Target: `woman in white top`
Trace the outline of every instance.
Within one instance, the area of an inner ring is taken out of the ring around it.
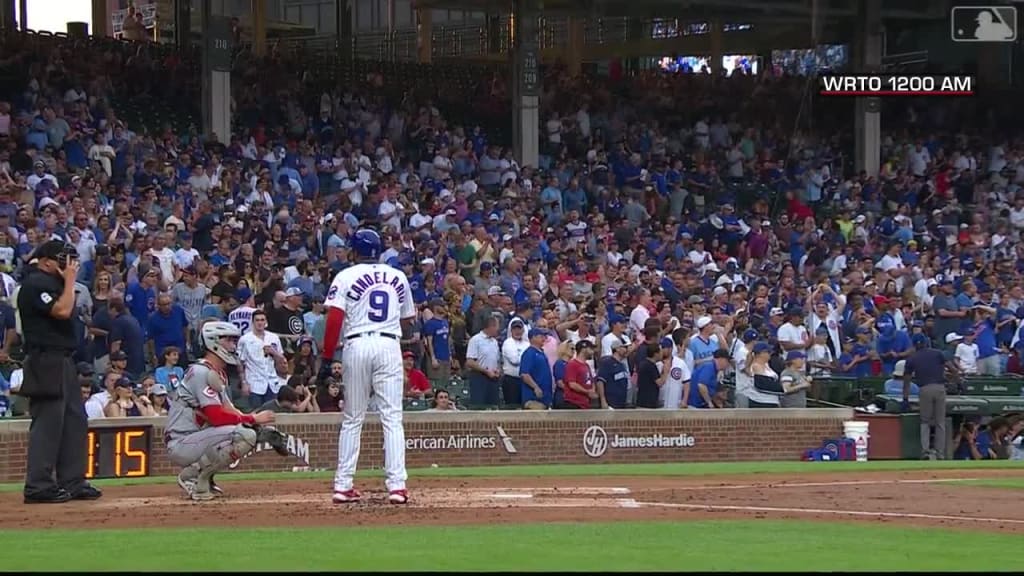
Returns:
[[[745,374],[753,379],[754,387],[748,391],[748,403],[750,408],[778,408],[782,391],[779,376],[769,365],[772,349],[770,345],[764,342],[755,343],[747,360],[747,364],[744,370]]]

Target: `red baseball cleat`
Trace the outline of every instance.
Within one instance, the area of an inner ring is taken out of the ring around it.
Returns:
[[[344,491],[339,491],[335,490],[332,499],[332,503],[339,504],[358,502],[361,498],[361,493],[354,488]]]
[[[393,504],[406,504],[409,499],[409,495],[407,489],[391,490],[388,497],[388,501]]]

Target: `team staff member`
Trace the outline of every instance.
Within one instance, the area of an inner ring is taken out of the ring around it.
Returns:
[[[923,458],[934,459],[944,459],[946,454],[946,401],[945,368],[959,374],[959,369],[954,361],[948,360],[942,352],[929,346],[927,340],[923,335],[915,334],[912,341],[917,351],[906,360],[903,378],[902,410],[908,412],[910,407],[909,399],[912,381],[919,385],[920,437]],[[934,427],[934,442],[930,441],[931,427]]]
[[[17,306],[20,317],[26,357],[20,394],[30,399],[31,422],[24,496],[25,503],[63,503],[74,499],[95,500],[103,494],[85,480],[86,464],[86,441],[88,424],[72,354],[77,345],[72,318],[75,301],[75,280],[79,270],[76,248],[61,241],[51,240],[39,247],[34,254],[35,267],[30,267],[18,295]]]

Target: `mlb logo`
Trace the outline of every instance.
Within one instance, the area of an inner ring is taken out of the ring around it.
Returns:
[[[954,42],[1014,42],[1017,38],[1018,21],[1017,16],[1017,10],[1015,6],[958,6],[951,9],[951,37]]]

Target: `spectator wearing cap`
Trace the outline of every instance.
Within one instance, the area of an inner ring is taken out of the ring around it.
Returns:
[[[910,399],[912,381],[919,386],[920,435],[923,459],[944,459],[946,455],[946,372],[961,374],[956,362],[948,360],[942,352],[930,346],[925,338],[915,335],[913,342],[916,348],[916,352],[907,359],[903,375],[902,403],[901,407],[904,412],[910,411]],[[956,332],[946,335],[950,341],[946,345],[951,345],[958,340]],[[932,438],[932,428],[934,428],[934,442]]]
[[[870,328],[860,327],[855,330],[856,337],[852,349],[852,357],[853,363],[852,374],[858,378],[865,378],[872,376],[872,364],[877,354],[870,341],[872,333]]]
[[[618,314],[614,314],[609,317],[609,332],[602,337],[601,342],[601,357],[606,357],[612,355],[615,346],[624,345],[628,349],[632,348],[630,339],[625,331],[626,323],[626,318]]]
[[[159,282],[160,270],[147,262],[140,262],[137,267],[138,273],[138,279],[127,284],[124,294],[124,303],[143,331],[144,336],[150,314],[155,311],[156,306],[157,288]]]
[[[630,381],[630,373],[627,360],[631,347],[626,340],[616,338],[608,342],[610,354],[604,356],[599,360],[597,372],[598,393],[601,400],[601,408],[607,408],[621,409],[627,407],[628,393]]]
[[[686,401],[691,408],[712,408],[717,407],[715,398],[718,392],[719,386],[718,374],[729,367],[731,359],[728,350],[722,349],[716,349],[712,354],[710,360],[696,365],[692,373],[689,397]]]
[[[716,333],[719,329],[710,316],[702,316],[696,319],[695,326],[697,330],[697,334],[690,339],[689,348],[693,356],[694,362],[693,370],[702,365],[711,362],[715,351],[725,348],[725,340]]]
[[[968,375],[979,375],[978,364],[979,351],[978,346],[974,340],[974,335],[972,331],[965,334],[951,333],[946,336],[947,345],[952,346],[954,351],[953,357],[961,373]]]
[[[543,347],[550,334],[546,328],[533,328],[528,333],[530,344],[520,360],[519,373],[523,383],[521,390],[521,398],[525,409],[541,409],[550,408],[554,399],[554,382],[551,363],[544,351]]]
[[[422,399],[431,393],[431,385],[427,377],[423,372],[416,368],[416,358],[415,354],[406,350],[403,354],[404,397],[408,399]]]
[[[295,346],[304,332],[305,326],[302,307],[303,297],[303,291],[295,286],[284,291],[285,299],[280,307],[270,309],[267,314],[268,318],[268,329],[276,334],[291,348]]]
[[[897,361],[905,359],[914,351],[909,336],[905,330],[897,329],[895,322],[888,310],[890,303],[886,297],[878,296],[875,300],[878,311],[878,316],[874,325],[878,331],[878,337],[876,341],[876,351],[881,361],[883,374],[890,374]]]
[[[826,327],[822,326],[814,333],[813,343],[807,351],[807,361],[808,372],[812,377],[821,378],[826,378],[830,377],[832,372],[835,368],[835,362],[836,358],[830,346],[830,333]],[[909,336],[907,341],[909,344]]]
[[[780,399],[780,406],[784,408],[806,408],[806,390],[811,386],[811,380],[806,374],[806,356],[804,352],[797,350],[791,350],[785,355],[786,367],[780,375],[780,383],[786,392]]]
[[[181,269],[180,281],[173,285],[170,294],[174,303],[183,310],[189,326],[189,335],[187,342],[194,342],[196,333],[202,318],[202,311],[210,293],[210,289],[206,284],[199,282],[198,275],[196,268],[190,265]]]
[[[562,379],[564,386],[563,400],[556,408],[573,409],[587,409],[601,405],[601,398],[595,386],[593,370],[590,365],[594,350],[594,344],[587,340],[580,340],[574,344],[575,356],[566,363]]]
[[[152,367],[162,365],[163,352],[165,348],[173,347],[182,352],[187,350],[187,343],[189,339],[189,323],[184,310],[173,302],[172,296],[168,293],[161,293],[157,298],[157,310],[149,316],[146,332],[148,349]],[[180,366],[188,366],[187,354],[180,353],[178,360]]]
[[[804,324],[804,312],[801,308],[793,307],[788,310],[786,314],[787,321],[779,327],[776,337],[779,344],[784,353],[794,350],[804,352],[812,345],[812,340],[806,326]]]
[[[884,384],[884,393],[888,395],[899,396],[902,394],[903,384],[903,377],[905,373],[906,360],[900,360],[895,365],[892,371],[891,376]],[[910,396],[918,397],[919,393],[919,387],[912,382],[910,390]]]
[[[152,410],[148,398],[143,402],[133,391],[133,384],[128,378],[121,376],[114,381],[114,390],[104,409],[104,415],[109,418],[139,417],[152,416]]]
[[[945,277],[939,280],[940,291],[933,300],[932,309],[937,318],[935,323],[934,336],[938,342],[946,342],[947,334],[958,332],[969,311],[962,308],[955,295],[955,288],[952,279]],[[947,343],[946,348],[952,352],[954,348]]]
[[[508,334],[501,346],[503,375],[502,382],[503,403],[505,407],[522,406],[522,390],[524,386],[520,374],[520,363],[524,354],[531,345],[528,336],[528,330],[525,323],[520,318],[514,318],[509,322]]]
[[[108,339],[110,350],[110,362],[112,367],[123,370],[124,374],[130,378],[140,376],[145,370],[146,355],[145,350],[146,337],[142,326],[133,314],[129,313],[124,300],[120,294],[113,294],[109,300],[108,306],[111,318]]]
[[[974,320],[970,331],[974,337],[974,341],[978,348],[978,374],[986,376],[997,376],[1001,374],[1003,362],[997,343],[995,317],[996,309],[990,306],[982,304],[977,304],[972,309],[969,319]]]
[[[475,408],[498,406],[501,378],[501,352],[497,338],[498,332],[498,319],[491,316],[486,318],[480,330],[469,339],[466,354],[466,367],[469,372],[470,388],[470,403]]]
[[[780,397],[783,392],[780,381],[779,375],[771,366],[773,347],[766,342],[760,341],[754,343],[743,370],[744,374],[752,380],[752,388],[749,393],[748,408],[776,408],[780,406]]]
[[[431,307],[434,316],[424,322],[423,335],[427,360],[426,373],[434,387],[446,386],[449,379],[452,366],[451,330],[448,318],[448,310],[443,301],[433,301]]]

